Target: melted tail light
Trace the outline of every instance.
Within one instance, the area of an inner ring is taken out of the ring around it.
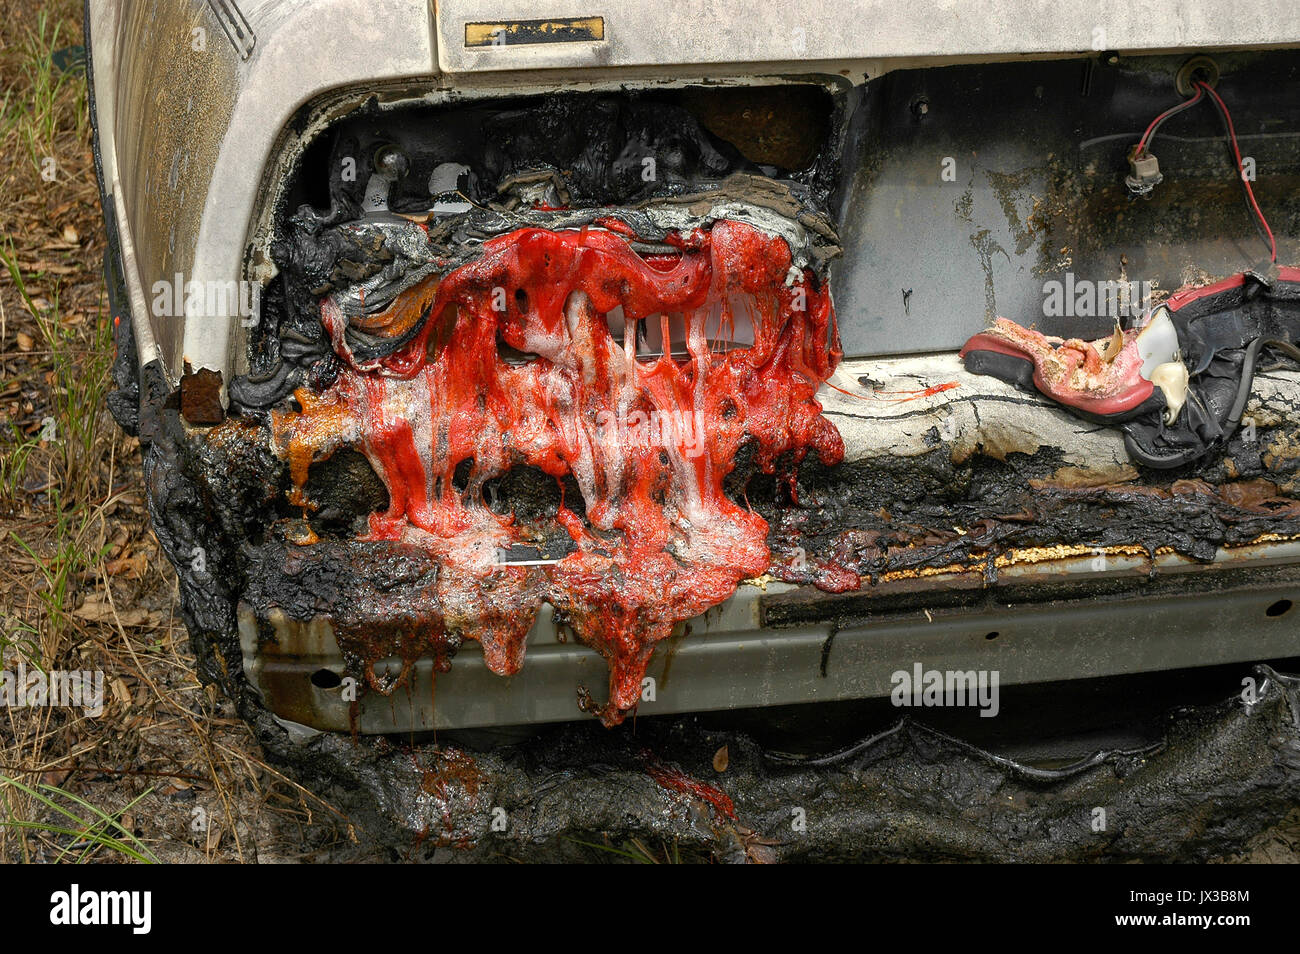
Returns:
[[[628,235],[593,227],[561,232],[527,227],[489,240],[478,259],[411,288],[377,315],[350,320],[332,296],[322,300],[320,317],[344,366],[329,388],[296,392],[298,408],[273,414],[276,450],[290,464],[293,503],[309,513],[314,505],[305,492],[310,467],[346,445],[360,449],[388,489],[389,507],[371,516],[367,540],[417,543],[439,561],[436,595],[400,642],[407,664],[421,656],[441,657],[462,636],[479,640],[490,669],[507,676],[523,666],[526,637],[539,603],[547,600],[610,665],[609,701],[593,708],[611,726],[636,708],[649,655],[677,624],[723,602],[743,579],[764,574],[770,561],[765,520],[723,492],[743,444],[750,443],[764,472],[799,462],[813,449],[826,464],[840,460],[844,445],[814,395],[840,359],[833,307],[811,271],[793,269],[787,243],[746,224],[725,220],[667,240],[676,254],[640,255]],[[503,561],[501,554],[530,544],[524,529],[486,504],[484,484],[521,465],[576,482],[583,500],[562,502],[554,518],[572,540],[572,551],[559,560]],[[363,661],[366,674],[393,648],[393,640],[341,625],[337,634],[345,654]],[[409,339],[381,359],[358,356],[348,331]],[[299,545],[318,545],[305,521]]]

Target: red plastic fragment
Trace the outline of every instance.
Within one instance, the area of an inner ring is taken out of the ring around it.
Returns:
[[[1030,360],[1034,366],[1034,384],[1041,392],[1065,405],[1102,416],[1126,412],[1140,405],[1152,395],[1154,384],[1141,376],[1143,361],[1136,342],[1138,329],[1117,331],[1116,337],[1094,341],[1053,338],[999,316],[990,328],[968,340],[959,353],[963,357],[974,351],[989,351]]]

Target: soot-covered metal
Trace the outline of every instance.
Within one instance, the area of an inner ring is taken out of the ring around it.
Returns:
[[[443,110],[361,111],[306,155],[271,247],[278,274],[263,292],[261,321],[248,342],[247,371],[228,383],[229,407],[219,422],[191,413],[154,364],[142,372],[140,429],[151,512],[159,538],[180,573],[184,609],[204,678],[223,684],[272,754],[327,788],[394,845],[460,846],[492,857],[481,815],[498,805],[512,813],[509,840],[563,856],[565,832],[659,833],[745,861],[883,850],[886,854],[1002,858],[1015,840],[1033,857],[1090,857],[1097,842],[1070,835],[1063,819],[1108,792],[1181,843],[1185,857],[1213,855],[1298,785],[1296,687],[1270,672],[1259,705],[1221,707],[1176,730],[1166,746],[1043,777],[911,724],[837,758],[802,763],[770,756],[744,734],[711,732],[692,719],[652,721],[637,735],[579,723],[512,749],[471,756],[454,746],[323,734],[293,742],[243,673],[236,620],[241,607],[257,618],[262,641],[275,640],[272,618],[327,622],[361,691],[390,695],[421,657],[444,663],[474,639],[492,671],[508,676],[526,665],[526,635],[543,601],[609,664],[609,687],[574,699],[612,728],[635,714],[648,659],[677,626],[727,599],[745,579],[769,577],[845,596],[773,605],[772,620],[867,617],[873,580],[974,564],[995,575],[998,553],[1018,548],[1098,545],[1211,559],[1221,547],[1300,535],[1293,416],[1262,417],[1253,442],[1232,433],[1173,471],[1132,468],[1116,479],[1081,477],[1061,446],[979,440],[973,453],[957,454],[917,409],[932,448],[919,455],[845,454],[845,439],[818,397],[847,391],[828,277],[841,245],[827,205],[836,186],[842,100],[803,88],[780,91],[774,107],[814,117],[738,143],[726,97],[577,94]],[[1160,821],[1193,780],[1206,791],[1205,753],[1240,743],[1233,785],[1250,797],[1245,821],[1215,821],[1194,838]],[[961,813],[992,811],[984,831],[952,822],[954,805],[912,801],[910,835],[894,826],[910,795],[933,792],[936,766],[957,780]],[[788,842],[789,811],[830,787],[843,811],[813,839]],[[702,754],[726,742],[733,756],[726,794],[698,781]],[[1127,833],[1114,839],[1120,854],[1152,858],[1168,850]],[[1019,800],[1016,818],[991,808],[1006,791]]]

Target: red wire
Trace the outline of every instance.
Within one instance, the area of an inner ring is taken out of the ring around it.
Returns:
[[[1242,168],[1242,158],[1233,123],[1228,108],[1222,99],[1212,88],[1200,81],[1196,81],[1196,85],[1199,89],[1209,93],[1217,103],[1222,112],[1227,124],[1231,143],[1236,161],[1237,173],[1241,176],[1251,205],[1269,239],[1271,258],[1271,262],[1277,262],[1276,240],[1256,199],[1250,181],[1246,177]]]
[[[1198,88],[1196,94],[1192,98],[1174,106],[1162,113],[1153,120],[1139,141],[1135,155],[1139,157],[1144,153],[1148,140],[1155,128],[1170,115],[1183,110],[1200,100],[1203,94],[1202,90]]]

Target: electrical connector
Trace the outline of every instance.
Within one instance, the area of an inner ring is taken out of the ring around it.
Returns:
[[[1125,180],[1126,185],[1132,194],[1140,196],[1146,196],[1150,194],[1156,185],[1163,181],[1157,158],[1148,152],[1144,151],[1139,154],[1136,146],[1129,154],[1128,160],[1130,167],[1130,173]]]

